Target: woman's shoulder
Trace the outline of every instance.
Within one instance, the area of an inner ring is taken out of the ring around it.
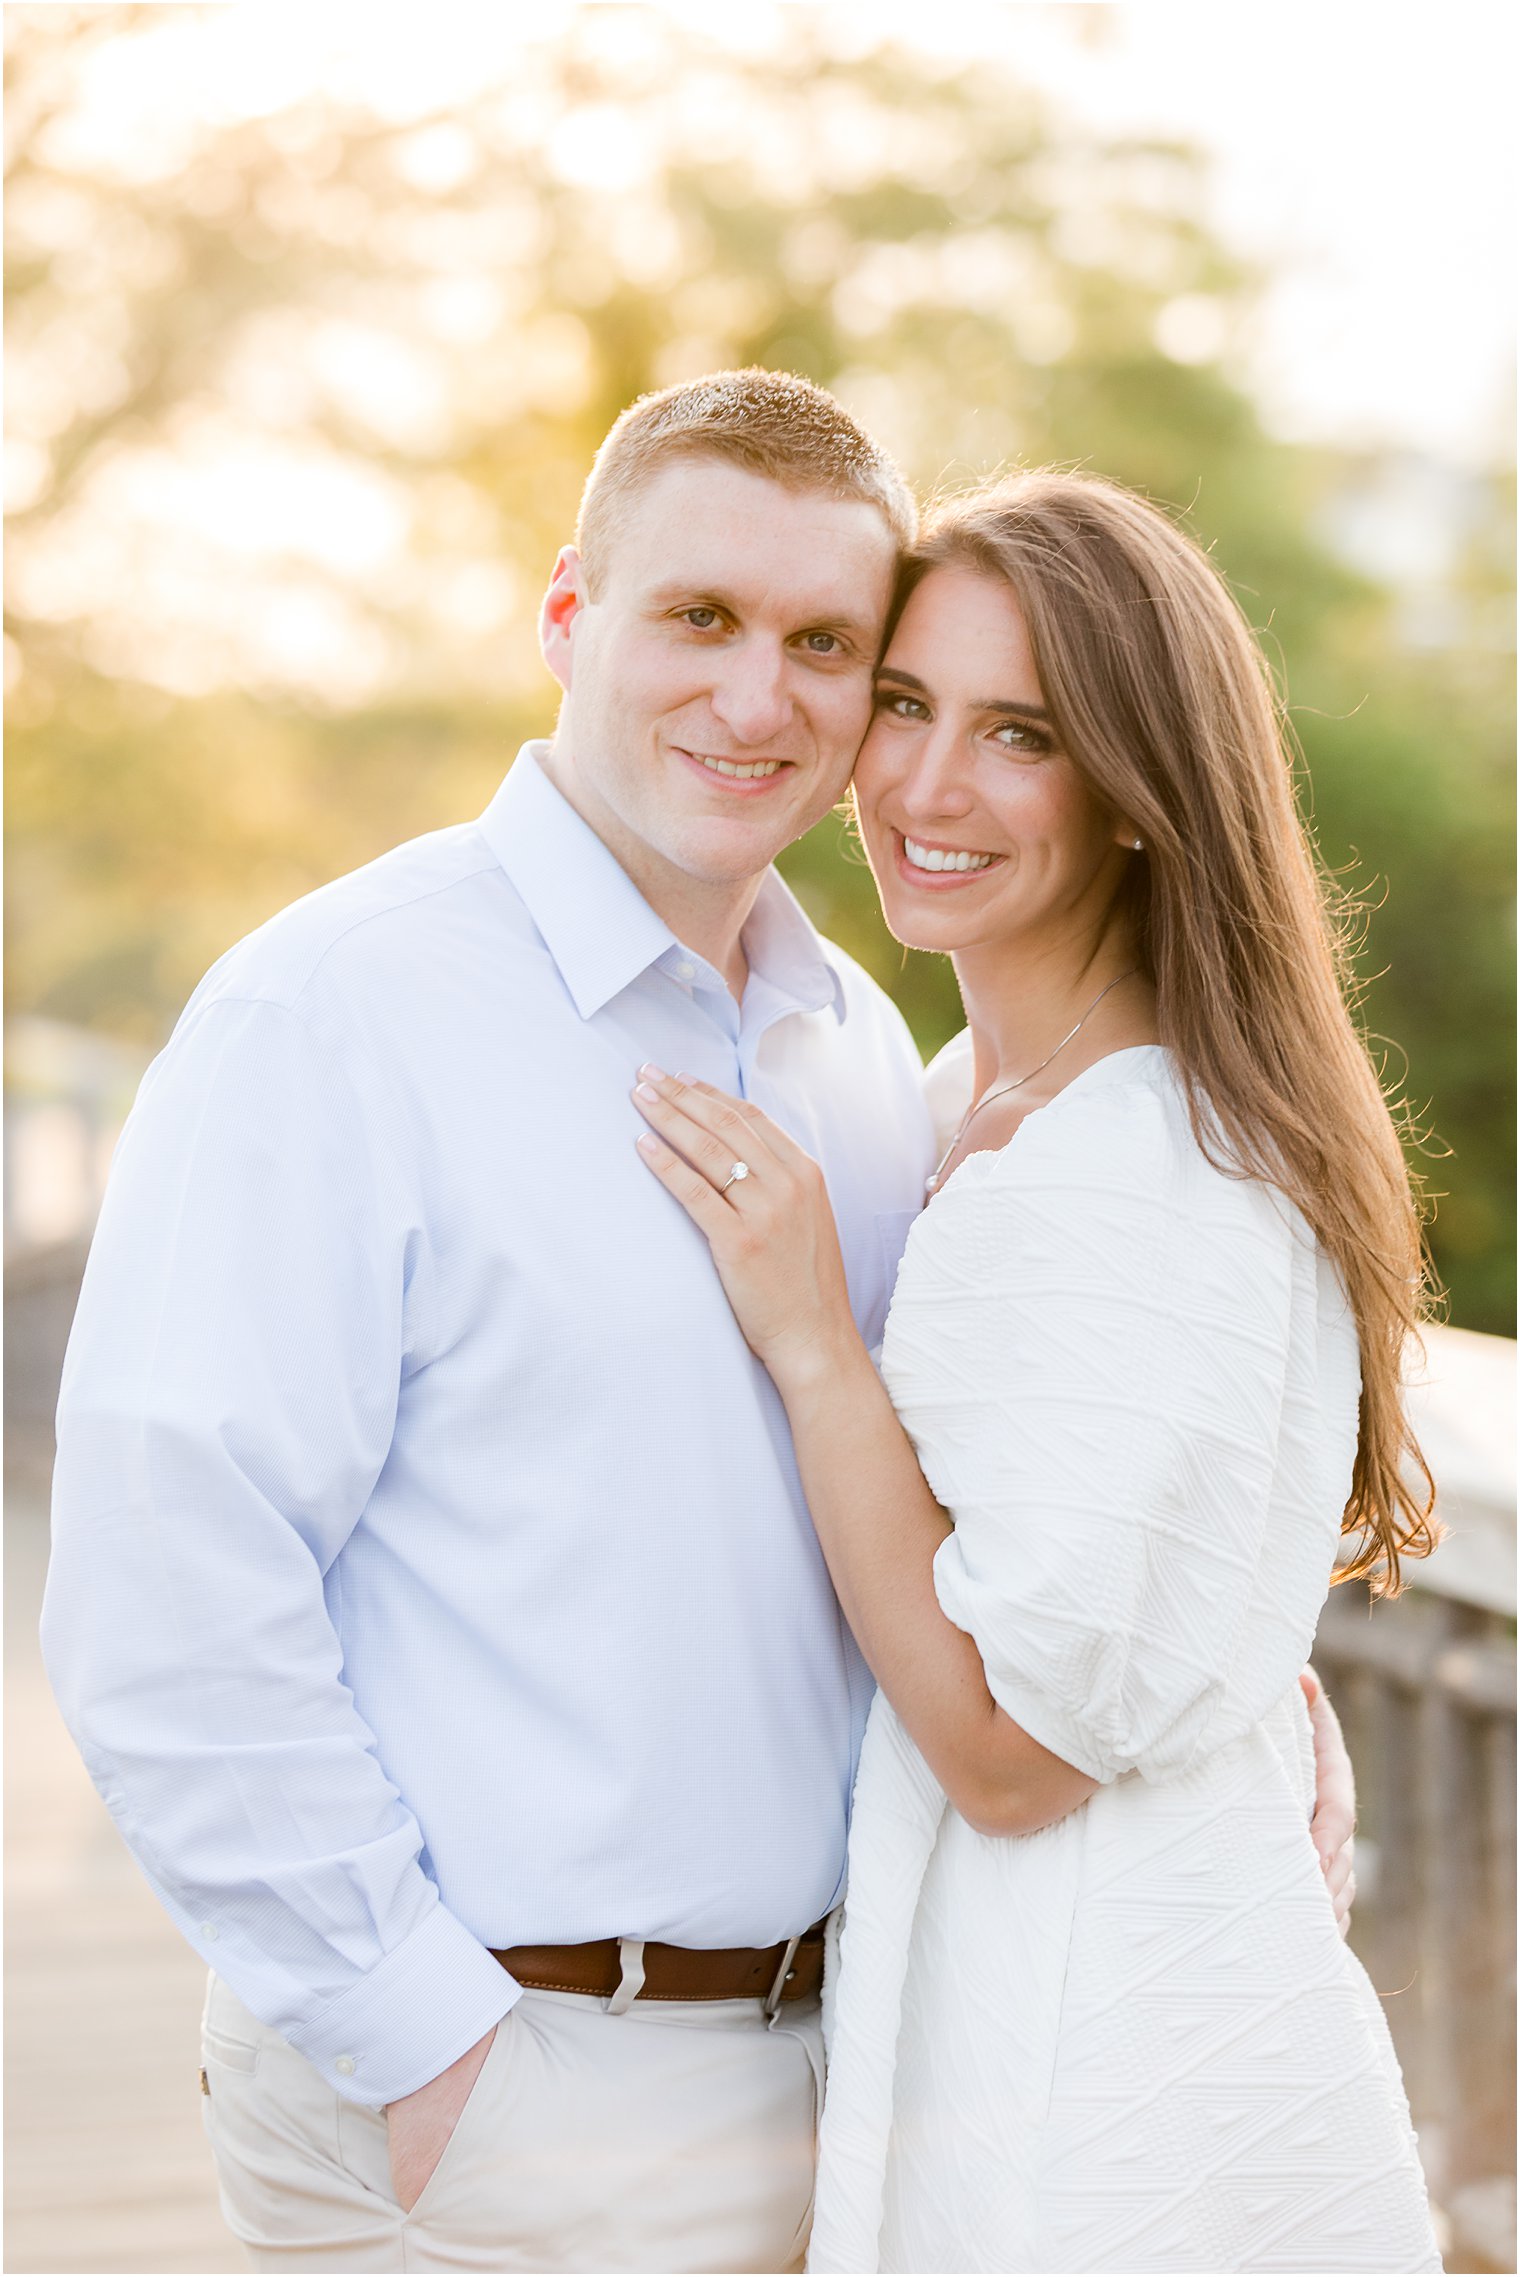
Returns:
[[[1179,1106],[1186,1120],[1186,1088],[1182,1071],[1172,1052],[1161,1044],[1144,1044],[1113,1051],[1083,1069],[1042,1107],[1024,1119],[1016,1136],[1061,1126],[1068,1134],[1081,1129],[1098,1131],[1114,1123],[1145,1122],[1160,1130],[1169,1127]]]
[[[1151,1122],[1159,1131],[1170,1123],[1170,1111],[1182,1098],[1182,1081],[1169,1050],[1149,1044],[1106,1055],[1065,1086],[1048,1104],[1026,1118],[1014,1140],[1000,1150],[974,1153],[963,1164],[985,1170],[1005,1159],[1023,1165],[1046,1139],[1059,1146],[1075,1136],[1102,1145],[1103,1134],[1118,1125]],[[929,1062],[923,1075],[923,1090],[941,1150],[950,1143],[972,1101],[974,1077],[972,1038],[969,1028],[959,1032]]]
[[[1100,1219],[1119,1233],[1127,1224],[1134,1235],[1159,1213],[1171,1215],[1194,1238],[1212,1226],[1284,1239],[1299,1228],[1298,1214],[1269,1184],[1234,1167],[1227,1143],[1206,1098],[1192,1096],[1180,1065],[1165,1046],[1145,1045],[1120,1050],[1094,1063],[1022,1123],[1003,1149],[969,1156],[949,1181],[936,1207],[960,1188],[961,1206],[972,1216],[1037,1201],[1043,1216]]]
[[[1110,1053],[1078,1074],[1045,1104],[1027,1115],[1003,1148],[971,1155],[962,1169],[978,1169],[990,1187],[1023,1185],[1050,1172],[1066,1183],[1079,1183],[1087,1173],[1130,1180],[1143,1172],[1152,1174],[1166,1163],[1181,1165],[1199,1151],[1193,1131],[1185,1082],[1171,1052],[1161,1045],[1142,1045]]]

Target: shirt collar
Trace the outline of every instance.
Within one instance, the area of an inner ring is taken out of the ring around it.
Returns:
[[[485,838],[533,919],[582,1017],[588,1019],[654,963],[685,956],[681,943],[643,897],[609,849],[550,780],[540,763],[547,745],[530,741],[523,748],[479,822]],[[843,986],[816,931],[775,870],[768,872],[742,935],[751,973],[802,1010],[832,1009],[841,1022],[847,1009]],[[699,961],[699,972],[712,976],[712,968]]]
[[[741,937],[752,981],[758,978],[779,996],[808,1011],[832,1009],[838,1022],[845,1020],[847,1007],[843,984],[823,942],[793,894],[773,868],[767,873]]]

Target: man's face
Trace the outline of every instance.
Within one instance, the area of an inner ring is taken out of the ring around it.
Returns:
[[[646,891],[663,877],[714,888],[751,880],[842,797],[871,714],[873,672],[894,572],[896,544],[882,514],[868,503],[791,489],[708,456],[667,464],[632,502],[610,545],[596,600],[589,598],[574,549],[562,553],[543,610],[544,657],[567,692],[554,749],[578,808]]]

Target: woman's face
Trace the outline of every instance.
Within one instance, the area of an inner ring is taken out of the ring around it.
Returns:
[[[1119,890],[1135,831],[1096,797],[1054,739],[1021,610],[1004,581],[956,565],[933,569],[920,581],[907,603],[878,674],[876,711],[853,777],[862,833],[888,926],[908,946],[949,952],[1002,941],[1031,947],[1091,941]]]

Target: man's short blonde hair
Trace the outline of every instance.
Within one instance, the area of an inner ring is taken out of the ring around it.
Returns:
[[[582,495],[576,538],[589,591],[596,593],[614,541],[632,503],[660,467],[681,459],[715,457],[792,488],[867,502],[879,510],[900,551],[912,547],[918,528],[913,495],[893,462],[830,394],[797,375],[753,367],[720,372],[640,397],[619,416],[598,451]]]

